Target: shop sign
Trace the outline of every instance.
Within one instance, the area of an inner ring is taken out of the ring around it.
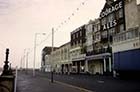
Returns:
[[[103,30],[109,29],[116,26],[117,24],[116,20],[115,20],[108,22],[108,23],[103,25]]]
[[[120,9],[123,7],[123,1],[120,1],[120,2],[114,5],[111,5],[111,7],[106,9],[104,10],[106,11],[101,12],[100,17],[101,18],[102,18],[110,14],[111,13]]]

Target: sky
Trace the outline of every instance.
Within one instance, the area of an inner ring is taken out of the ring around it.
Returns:
[[[88,23],[90,19],[94,20],[94,19],[99,17],[99,14],[104,5],[105,1],[106,0],[54,0],[0,0],[0,67],[2,67],[3,63],[5,60],[5,52],[6,48],[10,48],[9,60],[13,67],[17,66],[20,67],[21,65],[21,57],[22,59],[22,67],[25,67],[25,61],[27,61],[23,59],[24,56],[27,51],[29,52],[28,63],[28,67],[32,68],[33,66],[33,55],[34,49],[33,51],[34,43],[35,33],[46,33],[46,35],[37,35],[36,43],[38,44],[36,50],[37,50],[36,55],[36,67],[40,67],[41,57],[41,50],[46,46],[51,46],[51,31],[53,27],[55,31],[56,31],[54,35],[54,46],[59,46],[64,44],[65,43],[70,41],[70,32],[84,24]],[[74,16],[71,14],[74,13]]]

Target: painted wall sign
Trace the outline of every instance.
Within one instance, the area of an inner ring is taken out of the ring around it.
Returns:
[[[123,8],[123,2],[121,0],[119,3],[115,4],[115,5],[110,7],[110,8],[105,9],[105,11],[101,12],[100,17],[101,18],[102,18],[113,12],[118,10],[122,8]]]
[[[116,26],[117,24],[116,20],[115,20],[108,22],[108,23],[103,25],[103,30],[109,29]]]

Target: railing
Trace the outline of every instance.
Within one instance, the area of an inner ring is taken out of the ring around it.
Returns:
[[[16,92],[17,80],[17,67],[16,69],[13,73],[13,75],[5,75],[7,76],[3,75],[5,76],[0,76],[0,92]]]
[[[87,52],[87,54],[86,52],[87,56],[100,54],[105,53],[111,53],[112,52],[112,48],[110,47],[106,48],[103,48],[94,50],[91,52]]]
[[[113,43],[117,43],[125,41],[136,38],[139,36],[139,28],[132,28],[127,31],[120,33],[116,35],[114,35],[113,39]]]

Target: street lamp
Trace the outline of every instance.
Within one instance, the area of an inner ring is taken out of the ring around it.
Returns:
[[[36,45],[37,35],[46,35],[46,33],[35,33],[34,44],[34,56],[33,69],[33,76],[35,76],[35,67],[36,55]]]
[[[30,50],[31,49],[28,48],[24,49],[24,66],[27,72],[28,68],[28,56],[30,52]],[[21,60],[21,62],[22,62],[22,61]]]

